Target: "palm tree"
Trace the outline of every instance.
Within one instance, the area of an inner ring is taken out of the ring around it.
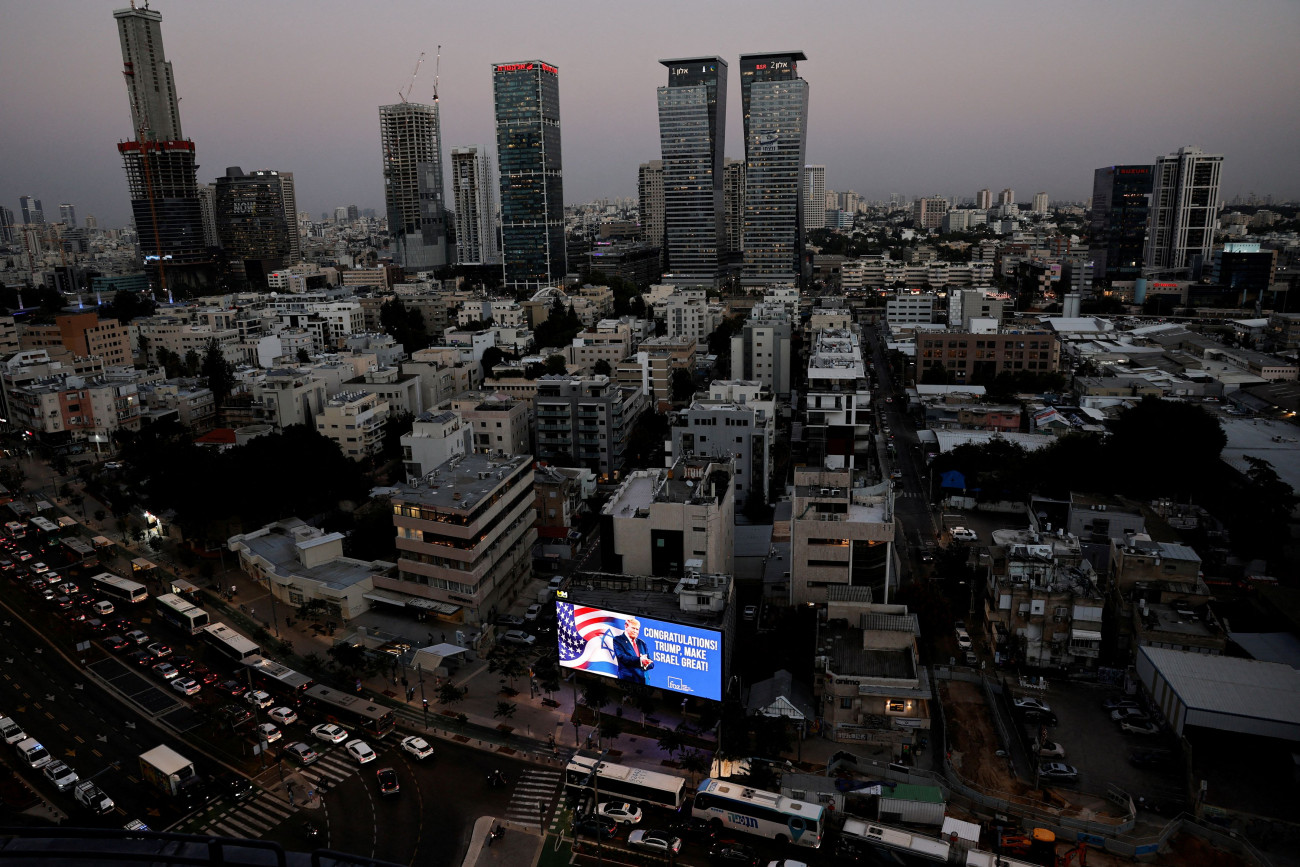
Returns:
[[[673,756],[685,747],[685,742],[683,737],[677,729],[667,729],[662,733],[657,742],[658,746]]]

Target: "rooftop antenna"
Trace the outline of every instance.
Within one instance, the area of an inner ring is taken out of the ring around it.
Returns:
[[[404,91],[399,91],[398,94],[402,103],[408,103],[407,98],[412,88],[427,52],[421,52],[417,60],[417,63],[407,86]]]

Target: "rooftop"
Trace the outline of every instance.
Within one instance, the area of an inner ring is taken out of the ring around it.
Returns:
[[[1284,664],[1143,646],[1139,648],[1139,657],[1145,657],[1159,672],[1189,712],[1200,711],[1250,719],[1281,723],[1300,735],[1300,671]]]
[[[413,484],[395,486],[394,500],[406,503],[415,503],[440,509],[468,511],[525,468],[530,467],[533,459],[531,455],[519,455],[496,457],[483,454],[471,454],[453,458],[441,465]]]

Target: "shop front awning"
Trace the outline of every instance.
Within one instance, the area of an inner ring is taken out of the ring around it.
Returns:
[[[1102,639],[1102,634],[1099,632],[1080,629],[1071,629],[1071,637],[1072,641],[1089,641],[1100,642]]]
[[[459,611],[460,607],[388,589],[383,590],[376,590],[363,594],[363,598],[375,602],[401,607],[408,607],[422,611],[433,612],[444,615],[452,615]]]

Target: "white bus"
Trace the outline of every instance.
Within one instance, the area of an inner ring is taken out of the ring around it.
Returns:
[[[31,519],[30,523],[33,528],[40,533],[48,535],[58,532],[59,528],[57,524],[46,518],[37,516]]]
[[[825,828],[825,809],[822,805],[788,798],[778,794],[755,789],[736,782],[706,779],[700,783],[692,805],[692,816],[709,822],[717,828],[725,828],[809,848],[820,848]]]
[[[685,801],[686,780],[681,777],[605,761],[601,762],[592,787],[591,773],[599,758],[599,753],[579,749],[568,762],[565,774],[565,786],[568,791],[588,792],[595,788],[601,797],[609,796],[633,802],[642,806],[658,806],[673,810],[679,810]]]
[[[917,865],[930,864],[945,865],[949,863],[951,844],[942,840],[913,833],[874,822],[850,818],[845,823],[838,838],[837,853],[845,857],[870,857],[874,855],[885,861]],[[1004,859],[1003,863],[1010,867],[1012,863]]]
[[[242,661],[255,656],[260,656],[261,650],[257,644],[221,622],[213,622],[204,627],[198,634],[207,638],[212,645],[225,655],[236,661]]]
[[[145,601],[148,597],[147,588],[141,584],[105,571],[93,576],[90,582],[95,592],[117,601],[129,603],[139,603]]]
[[[209,622],[209,617],[206,611],[200,607],[191,603],[177,595],[168,593],[159,596],[155,599],[159,616],[187,634],[194,635],[201,631]]]

